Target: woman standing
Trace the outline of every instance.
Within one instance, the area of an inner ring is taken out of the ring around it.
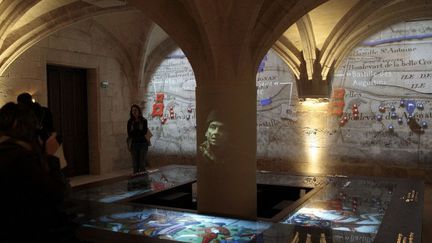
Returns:
[[[149,145],[145,137],[148,130],[148,125],[147,121],[143,116],[140,107],[135,104],[131,106],[130,113],[130,118],[127,124],[128,140],[130,145],[129,150],[132,156],[133,164],[133,172],[136,173],[141,171],[145,171],[146,161],[146,156],[148,149]]]

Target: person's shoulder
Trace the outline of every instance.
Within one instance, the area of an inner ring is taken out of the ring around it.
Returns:
[[[32,108],[35,109],[42,109],[42,106],[39,104],[41,103],[35,102],[32,104]]]
[[[43,106],[39,104],[40,110],[44,111],[46,113],[51,113],[51,110],[47,107]]]
[[[7,141],[0,143],[0,153],[2,158],[1,160],[5,159],[6,160],[11,160],[24,161],[28,159],[32,159],[34,155],[34,151],[32,149],[30,145],[24,142],[16,141],[11,139]]]
[[[36,115],[40,115],[45,112],[45,110],[43,106],[36,102],[34,104],[33,102],[32,108]]]
[[[33,108],[36,109],[46,111],[50,111],[50,109],[48,107],[44,106],[37,102],[33,103]]]

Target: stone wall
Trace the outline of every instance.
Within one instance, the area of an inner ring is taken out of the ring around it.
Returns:
[[[126,134],[126,124],[129,114],[129,86],[120,64],[116,58],[114,42],[101,31],[90,21],[81,22],[51,35],[26,51],[13,63],[0,79],[0,106],[9,101],[15,101],[18,94],[22,92],[32,93],[37,102],[47,106],[47,97],[46,68],[47,64],[60,65],[87,69],[89,74],[88,80],[88,100],[92,105],[89,111],[89,134],[91,138],[90,147],[90,169],[92,174],[103,174],[131,166],[129,155],[125,146]],[[109,81],[109,86],[103,89],[100,85],[100,81]]]

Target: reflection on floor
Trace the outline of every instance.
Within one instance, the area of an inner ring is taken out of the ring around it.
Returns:
[[[102,175],[84,175],[68,178],[70,179],[70,183],[72,187],[79,186],[91,183],[98,182],[106,180],[113,179],[124,176],[130,175],[133,171],[130,169],[124,169],[126,170],[122,170]]]
[[[132,173],[132,168],[128,169],[124,169],[109,173],[102,175],[84,175],[72,177],[69,178],[71,186],[73,187],[80,186],[92,183],[100,182],[119,178],[131,175]],[[147,167],[146,165],[146,170],[149,171],[157,169],[159,167]]]

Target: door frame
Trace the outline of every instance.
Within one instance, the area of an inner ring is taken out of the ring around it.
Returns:
[[[101,144],[100,121],[100,101],[99,76],[98,69],[93,67],[87,67],[72,65],[64,64],[56,62],[48,62],[48,60],[45,64],[45,70],[48,65],[64,66],[64,67],[73,68],[86,69],[87,73],[87,113],[88,121],[87,119],[88,137],[89,169],[89,175],[101,175],[100,152]],[[45,71],[46,88],[47,92],[48,92],[46,72]]]

